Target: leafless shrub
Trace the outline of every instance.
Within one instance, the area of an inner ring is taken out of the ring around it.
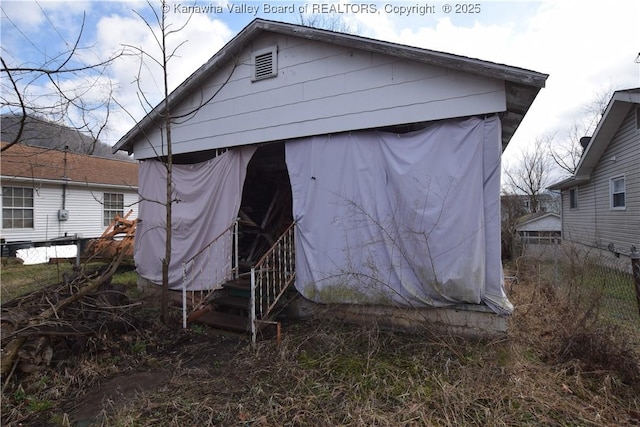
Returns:
[[[607,372],[624,384],[637,388],[640,383],[640,360],[635,335],[625,332],[623,324],[611,322],[603,311],[605,292],[611,281],[606,276],[606,260],[570,247],[565,247],[565,255],[562,261],[562,274],[559,279],[559,283],[555,283],[541,271],[546,267],[537,259],[521,259],[518,291],[527,302],[514,317],[513,327],[540,338],[539,352],[542,359],[556,366],[571,366],[571,370],[581,374],[597,372]]]

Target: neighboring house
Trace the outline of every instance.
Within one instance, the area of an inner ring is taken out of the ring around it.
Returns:
[[[198,290],[216,288],[220,284],[188,279],[194,257],[241,216],[240,258],[258,270],[268,272],[288,263],[284,260],[259,269],[253,264],[295,220],[295,288],[305,297],[317,303],[345,303],[421,307],[472,305],[503,314],[513,310],[504,290],[500,254],[500,156],[546,80],[547,74],[455,55],[297,25],[255,19],[168,97],[171,113],[183,117],[171,126],[175,191],[173,247],[169,280],[171,289]],[[160,104],[117,143],[113,149],[129,151],[140,161],[140,222],[136,236],[136,264],[139,275],[153,282],[160,283],[164,232],[165,169],[156,157],[166,153],[161,126],[164,104]]]
[[[640,250],[640,88],[616,91],[609,102],[581,158],[573,176],[551,186],[552,190],[562,190],[562,234],[564,242],[571,242],[588,249],[617,256],[628,257],[632,251]]]
[[[553,213],[538,212],[526,215],[518,219],[517,223],[515,227],[521,242],[527,244],[548,244],[553,243],[557,238],[561,237],[561,224],[560,215]]]
[[[137,197],[138,166],[136,162],[109,159],[15,143],[0,155],[2,196],[1,206],[2,218],[1,237],[5,243],[42,241],[66,237],[93,238],[100,236],[116,214],[125,215],[132,209],[131,219],[137,218]]]
[[[523,218],[531,218],[530,215],[535,214],[553,213],[560,214],[560,196],[559,192],[545,192],[537,196],[538,211],[533,213],[531,207],[532,199],[529,195],[513,194],[505,194],[501,195],[501,223],[502,256],[503,260],[513,259],[521,254],[521,248],[520,241],[516,227]]]
[[[548,212],[539,212],[526,215],[518,219],[515,226],[517,242],[516,246],[522,249],[522,255],[551,257],[554,255],[553,250],[549,250],[545,245],[556,245],[560,244],[561,238],[561,220],[559,214]]]

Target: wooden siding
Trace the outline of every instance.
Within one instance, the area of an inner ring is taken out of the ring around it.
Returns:
[[[78,185],[71,185],[67,187],[65,208],[69,213],[69,219],[65,221],[58,221],[58,211],[62,206],[62,184],[37,184],[35,188],[22,182],[13,182],[3,179],[2,186],[29,187],[34,188],[34,229],[2,229],[0,236],[8,242],[21,241],[42,241],[66,236],[71,237],[92,238],[99,237],[106,228],[103,224],[103,206],[100,202],[105,192],[124,194],[124,214],[133,209],[130,219],[137,218],[137,206],[138,198],[137,191],[106,187],[90,187]]]
[[[577,208],[570,209],[569,190],[562,191],[562,235],[564,240],[582,243],[589,246],[596,246],[596,240],[595,232],[596,226],[594,205],[596,197],[593,182],[590,181],[584,185],[577,187]]]
[[[238,56],[236,65],[230,64],[220,70],[171,113],[175,116],[188,113],[218,92],[213,101],[203,106],[187,120],[181,119],[172,127],[173,150],[176,154],[321,134],[497,112],[506,110],[506,98],[504,81],[374,53],[288,36],[272,34],[256,41]],[[251,82],[251,52],[259,51],[274,45],[278,46],[278,77]],[[160,147],[152,148],[148,141],[137,141],[134,148],[137,160],[156,156]],[[159,145],[159,130],[149,134],[149,140]]]
[[[636,108],[631,108],[600,159],[592,174],[589,182],[578,187],[578,209],[569,209],[569,190],[562,191],[563,239],[604,250],[612,243],[616,252],[629,255],[632,245],[640,249],[640,134],[636,122]],[[610,206],[610,178],[625,175],[626,187],[626,210],[613,210]]]

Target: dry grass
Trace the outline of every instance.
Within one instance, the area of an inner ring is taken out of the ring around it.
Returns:
[[[156,322],[157,310],[147,306],[130,321],[138,328],[124,335],[103,337],[85,344],[75,358],[60,363],[42,375],[18,378],[4,389],[2,403],[3,425],[72,425],[73,413],[88,395],[113,380],[144,372],[167,374],[167,382],[123,399],[108,398],[103,400],[94,425],[111,426],[497,426],[547,425],[568,426],[615,426],[640,424],[640,358],[632,338],[638,338],[637,327],[621,335],[615,327],[599,321],[589,302],[598,296],[580,296],[581,303],[547,284],[524,278],[512,289],[510,297],[516,306],[506,339],[491,342],[462,340],[452,337],[434,337],[428,332],[408,335],[367,326],[346,325],[318,317],[310,321],[285,323],[283,341],[278,345],[274,339],[264,339],[253,349],[245,339],[222,335],[204,328],[193,328],[185,333],[179,327],[179,321],[167,328]]]
[[[47,263],[31,265],[24,265],[15,261],[15,258],[2,258],[2,263],[0,269],[0,303],[5,303],[18,297],[38,290],[46,286],[58,284],[72,277],[74,273],[74,268],[72,264],[68,262],[55,263],[51,264]],[[114,279],[114,283],[135,283],[135,273],[130,271],[119,275]],[[96,270],[107,265],[107,263],[94,262],[84,265],[85,270],[89,271]],[[127,264],[126,268],[132,269]]]
[[[72,265],[67,263],[57,264],[46,264],[30,265],[26,266],[18,263],[14,263],[6,262],[7,258],[2,258],[2,265],[0,268],[0,302],[4,303],[20,296],[38,289],[42,286],[62,282],[64,274],[70,274],[72,270]]]

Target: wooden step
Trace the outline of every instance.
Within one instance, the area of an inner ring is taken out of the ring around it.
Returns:
[[[217,328],[236,332],[245,333],[250,332],[250,320],[248,317],[213,311],[211,311],[199,317],[194,323],[202,323]]]
[[[241,298],[250,298],[251,292],[251,283],[250,278],[239,278],[227,282],[223,284],[223,287],[227,292],[230,296]]]
[[[223,284],[223,288],[228,289],[234,289],[250,291],[251,285],[251,279],[246,277],[235,279],[226,282]]]
[[[209,302],[218,306],[230,307],[248,310],[250,303],[249,299],[237,296],[228,295],[226,296],[221,296],[214,299]]]

